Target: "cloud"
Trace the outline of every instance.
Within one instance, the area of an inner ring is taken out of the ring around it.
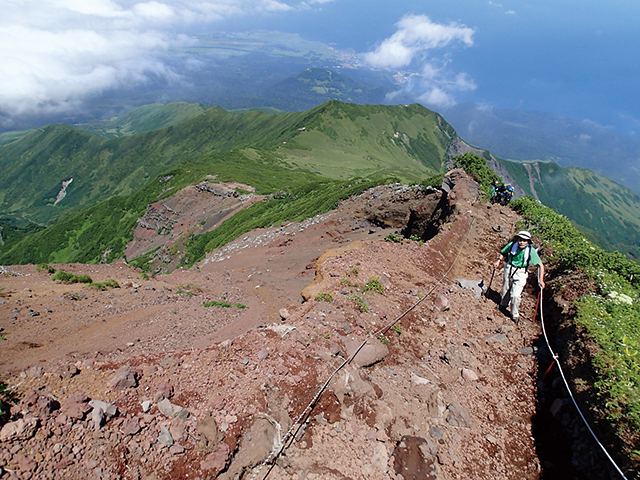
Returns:
[[[454,42],[460,42],[467,46],[472,46],[474,29],[454,23],[443,25],[432,22],[426,15],[407,15],[396,24],[399,30],[379,45],[375,51],[364,54],[365,61],[372,66],[382,68],[396,68],[407,67],[416,59],[423,57],[431,50],[444,47]]]
[[[145,1],[123,0],[4,0],[0,20],[0,62],[2,69],[0,80],[0,116],[63,112],[78,108],[84,98],[118,86],[146,82],[150,75],[163,77],[170,81],[179,81],[179,76],[164,64],[163,55],[172,48],[184,46],[193,42],[184,33],[195,25],[204,25],[233,17],[284,12],[309,6],[298,0],[279,1],[275,0],[157,0]]]
[[[496,3],[492,1],[490,1],[487,3],[491,6],[499,8],[503,8],[504,6],[504,5],[500,3]],[[503,12],[508,15],[513,15],[517,14],[517,12],[513,10],[507,10]]]
[[[473,91],[478,87],[473,80],[469,78],[466,73],[460,73],[454,76],[450,76],[447,71],[439,71],[433,72],[433,67],[428,65],[427,69],[431,74],[421,76],[418,91],[425,92],[417,97],[420,102],[433,107],[440,108],[446,108],[455,105],[454,93],[464,91]]]
[[[443,25],[432,22],[429,17],[422,15],[407,15],[397,24],[398,30],[390,37],[382,42],[374,51],[364,54],[365,61],[372,67],[393,69],[408,68],[418,69],[419,75],[410,75],[404,84],[403,89],[417,94],[418,100],[430,106],[441,108],[455,105],[454,92],[475,90],[478,86],[466,73],[452,73],[449,68],[451,62],[450,47],[458,45],[469,47],[473,45],[473,36],[475,29],[454,23]]]

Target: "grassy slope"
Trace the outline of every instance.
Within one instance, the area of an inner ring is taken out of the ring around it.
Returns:
[[[92,205],[115,195],[130,195],[164,171],[184,161],[193,161],[204,155],[248,147],[270,150],[305,133],[298,129],[314,123],[322,129],[328,118],[342,117],[341,125],[335,125],[341,134],[346,134],[348,118],[341,112],[351,110],[364,121],[370,109],[388,109],[379,113],[381,117],[389,116],[387,123],[391,129],[403,107],[355,107],[336,102],[330,102],[305,112],[276,115],[255,111],[234,115],[220,108],[209,109],[197,116],[178,125],[137,135],[105,140],[65,125],[56,125],[37,130],[0,149],[0,168],[7,173],[0,178],[0,209],[7,214],[19,214],[39,223],[49,223],[66,211]],[[362,168],[373,172],[383,163],[394,169],[398,168],[397,176],[404,178],[411,173],[412,158],[402,152],[430,148],[425,143],[435,137],[434,114],[423,107],[415,106],[412,120],[422,127],[419,132],[426,141],[420,139],[412,140],[410,147],[390,144],[379,150],[374,137],[361,139],[358,146],[339,143],[327,144],[309,158],[306,152],[300,160],[301,164],[309,164],[350,154],[345,149],[363,148],[377,153],[377,164],[371,167],[371,161],[363,157],[351,161],[355,171]],[[74,178],[67,190],[67,196],[54,207],[54,202],[63,182]],[[324,137],[303,139],[298,147],[311,148],[321,144]],[[341,173],[334,168],[322,173],[338,178]],[[434,168],[443,158],[433,156],[429,160]],[[441,141],[435,152],[444,156]],[[296,161],[296,154],[292,154],[292,160]]]
[[[313,170],[328,177],[345,179],[353,176],[394,175],[406,181],[417,181],[427,175],[440,172],[450,138],[439,127],[437,114],[417,105],[389,107],[383,106],[368,106],[364,107],[327,102],[321,115],[310,116],[299,123],[297,135],[280,146],[279,150],[290,162]]]
[[[631,190],[589,170],[576,167],[559,167],[558,164],[538,162],[539,174],[533,164],[531,170],[535,181],[534,187],[541,202],[555,211],[568,217],[585,234],[598,244],[609,250],[616,249],[624,253],[629,253],[636,258],[640,258],[640,197]],[[530,194],[529,175],[523,164],[519,163],[503,161],[509,172],[523,189]]]
[[[0,133],[0,147],[6,144],[11,143],[19,139],[25,135],[31,132],[33,130],[25,130],[23,131],[13,131],[2,133]]]
[[[177,102],[168,104],[155,103],[138,107],[121,116],[106,120],[76,125],[79,128],[104,139],[109,139],[122,136],[139,134],[176,125],[192,118],[204,112],[209,108],[203,105],[183,102]]]
[[[204,179],[208,175],[216,175],[220,181],[233,180],[257,186],[257,193],[265,194],[283,190],[294,194],[284,199],[261,202],[231,219],[223,228],[217,228],[213,234],[198,235],[199,239],[191,245],[188,253],[190,262],[196,261],[216,244],[224,243],[253,228],[287,220],[299,220],[333,208],[336,201],[360,189],[357,193],[376,184],[376,180],[349,188],[341,183],[292,166],[276,154],[252,149],[203,156],[196,161],[184,163],[168,171],[162,176],[153,180],[133,195],[113,198],[99,204],[65,216],[53,225],[24,239],[21,243],[4,251],[0,250],[0,264],[31,263],[67,263],[71,262],[94,263],[104,260],[111,261],[121,256],[127,243],[131,240],[137,219],[144,214],[148,204],[170,195],[184,187]]]

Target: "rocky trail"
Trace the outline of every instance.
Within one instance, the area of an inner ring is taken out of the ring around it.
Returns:
[[[597,456],[576,421],[560,388],[542,375],[550,362],[543,351],[540,325],[532,321],[536,300],[534,287],[528,287],[521,306],[525,319],[516,325],[496,308],[502,273],[496,271],[487,299],[478,285],[490,283],[490,266],[499,250],[513,235],[518,217],[511,209],[479,202],[477,184],[461,173],[452,171],[449,195],[394,186],[378,187],[346,201],[335,210],[306,221],[254,231],[212,253],[197,266],[144,280],[139,271],[121,262],[107,265],[54,265],[68,272],[90,275],[94,281],[116,280],[121,287],[102,291],[81,284],[67,285],[51,281],[50,275],[31,266],[8,266],[0,277],[0,375],[15,403],[0,433],[0,478],[39,479],[394,479],[504,479],[607,478]],[[388,241],[390,233],[402,230],[405,235],[430,236],[429,240]],[[275,463],[260,467],[273,450],[283,450]],[[312,410],[306,408],[330,377]],[[304,412],[302,424],[285,435]],[[575,434],[569,442],[561,425]],[[364,343],[352,362],[344,363]]]

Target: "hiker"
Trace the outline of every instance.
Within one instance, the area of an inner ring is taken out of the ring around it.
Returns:
[[[497,199],[497,192],[499,184],[498,180],[491,183],[491,201],[490,199],[491,204],[495,204]]]
[[[509,184],[506,188],[505,192],[503,193],[502,202],[503,205],[508,205],[512,198],[514,193],[514,188],[510,185]]]
[[[545,269],[535,248],[532,247],[531,234],[527,231],[520,231],[515,236],[511,242],[501,249],[500,255],[494,264],[495,268],[499,268],[501,260],[505,259],[503,287],[501,294],[500,309],[506,309],[510,299],[511,307],[511,317],[515,323],[519,323],[519,308],[521,300],[521,296],[528,277],[527,268],[530,265],[538,265],[538,283],[541,289],[545,288],[544,277]]]
[[[501,204],[504,202],[504,198],[507,191],[507,187],[505,185],[501,185],[497,187],[496,192],[495,199],[495,203]]]

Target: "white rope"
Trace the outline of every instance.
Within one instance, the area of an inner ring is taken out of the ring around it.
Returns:
[[[333,378],[343,367],[352,362],[355,357],[371,338],[377,338],[385,333],[406,315],[413,310],[429,296],[443,281],[452,269],[461,254],[463,249],[466,244],[466,240],[474,224],[476,217],[474,216],[471,220],[469,227],[461,244],[459,251],[448,269],[441,278],[429,291],[410,307],[386,325],[377,331],[370,334],[348,358],[344,360],[340,366],[334,370],[303,411],[298,417],[292,426],[287,432],[283,438],[279,446],[273,450],[256,471],[250,480],[254,480],[268,463],[272,463],[272,469],[275,464],[275,460],[289,444],[302,426],[308,412],[312,410],[317,400],[327,387]],[[270,472],[270,468],[262,479],[265,480]]]
[[[596,442],[602,450],[613,466],[624,480],[627,480],[624,474],[607,451],[598,438],[580,409],[573,395],[563,371],[557,354],[555,354],[550,344],[546,331],[544,323],[542,299],[542,292],[540,295],[540,305],[539,305],[542,330],[548,348],[553,358],[556,363],[561,376],[571,399],[575,407],[587,428]]]

